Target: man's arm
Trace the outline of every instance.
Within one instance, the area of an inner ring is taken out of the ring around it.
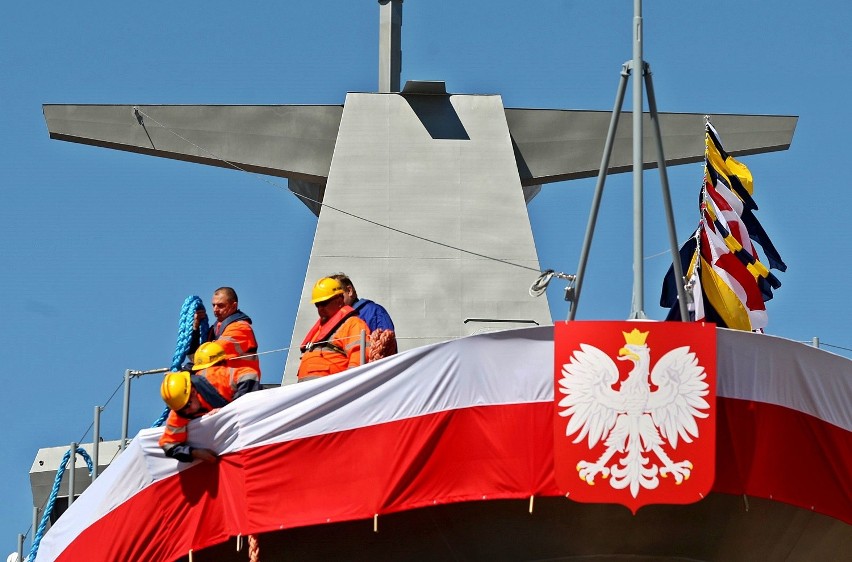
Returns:
[[[249,372],[240,377],[234,393],[233,400],[235,400],[246,393],[261,390],[261,385],[257,372]]]
[[[367,341],[369,342],[370,330],[367,324],[361,318],[353,316],[346,321],[335,336],[336,341],[335,343],[344,349],[347,355],[348,362],[347,369],[361,365],[361,359],[360,354],[361,350],[360,337],[363,330],[366,334]]]
[[[376,328],[381,329],[395,331],[395,328],[392,320],[388,312],[382,305],[376,304],[376,309],[375,313],[376,317]]]
[[[200,344],[204,342],[200,329],[201,321],[207,318],[206,311],[202,308],[197,310],[196,310],[193,322],[193,327],[190,338],[189,346],[187,354],[190,359],[194,356],[195,351],[200,347]],[[207,337],[207,334],[203,335]]]
[[[196,448],[191,447],[187,442],[187,427],[189,420],[178,415],[173,411],[170,412],[165,425],[164,432],[158,443],[168,457],[177,459],[182,462],[191,462],[198,459],[206,461],[212,461],[217,459],[216,455],[210,449]]]
[[[367,301],[358,311],[360,317],[370,326],[371,330],[381,329],[395,331],[394,325],[388,312],[384,307],[372,301]]]
[[[212,462],[216,461],[218,457],[212,450],[203,448],[194,448],[186,444],[175,444],[171,446],[164,446],[163,449],[167,457],[174,458],[181,462],[192,462],[195,460],[202,460],[206,462]]]

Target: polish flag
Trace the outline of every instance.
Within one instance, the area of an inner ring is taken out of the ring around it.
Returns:
[[[410,509],[457,502],[562,495],[555,482],[553,464],[553,326],[548,326],[479,335],[415,349],[334,376],[246,395],[217,412],[189,423],[190,443],[213,450],[219,455],[218,463],[180,463],[164,456],[157,443],[163,429],[143,429],[127,448],[48,531],[37,554],[37,561],[171,560],[241,535],[374,517]],[[852,408],[852,362],[844,358],[772,336],[718,329],[716,492],[753,495],[786,502],[852,523]]]

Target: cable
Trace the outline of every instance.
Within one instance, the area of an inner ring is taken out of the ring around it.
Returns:
[[[117,393],[119,389],[121,389],[123,385],[123,379],[117,386],[113,392],[101,408],[105,409]],[[93,427],[94,421],[89,424],[89,425],[82,436],[78,439],[77,443],[82,443],[89,432]]]
[[[825,343],[821,341],[820,341],[819,345],[821,346],[825,346],[850,352],[852,352],[852,349],[840,346]]]
[[[301,199],[321,206],[381,228],[466,254],[524,269],[541,273],[540,269],[531,267],[471,251],[392,227],[335,207],[301,194],[296,193],[288,189],[292,194]],[[208,150],[194,143],[141,110],[137,105],[132,108],[139,121],[144,126],[139,115],[149,119],[159,126],[195,148],[209,155],[213,158],[235,169],[258,177],[263,181],[278,189],[287,189],[258,174],[251,172],[232,162],[227,160]]]

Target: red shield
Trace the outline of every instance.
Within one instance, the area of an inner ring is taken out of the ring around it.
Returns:
[[[624,504],[634,513],[644,504],[686,504],[698,501],[708,494],[713,484],[715,464],[716,327],[707,323],[653,322],[572,322],[555,323],[555,471],[557,484],[570,499],[583,502]]]

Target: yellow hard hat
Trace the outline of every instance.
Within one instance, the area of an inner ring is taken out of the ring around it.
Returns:
[[[165,375],[161,387],[161,396],[170,409],[177,411],[184,407],[189,400],[191,391],[191,384],[190,373],[186,371],[170,372]]]
[[[326,301],[338,295],[342,295],[344,291],[341,283],[335,279],[326,277],[319,280],[313,287],[312,294],[311,303],[315,304],[316,303]]]
[[[194,364],[193,369],[196,370],[204,369],[226,359],[227,359],[225,351],[221,345],[215,342],[205,342],[199,347],[194,356]]]

